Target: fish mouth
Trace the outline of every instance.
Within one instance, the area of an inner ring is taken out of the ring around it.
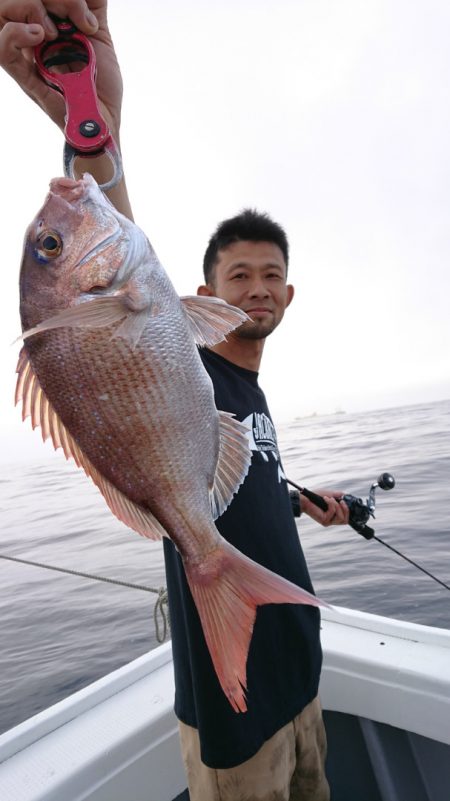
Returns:
[[[54,178],[50,181],[50,193],[61,197],[69,202],[72,202],[77,199],[84,196],[88,193],[100,191],[94,178],[89,173],[85,173],[79,179],[75,179],[65,176]]]
[[[86,182],[82,179],[77,180],[66,177],[60,177],[50,180],[50,194],[57,196],[69,203],[72,203],[84,195],[86,191]]]

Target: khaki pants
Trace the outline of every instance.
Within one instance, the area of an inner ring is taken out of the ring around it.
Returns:
[[[324,770],[326,751],[326,737],[319,699],[316,698],[292,721],[270,738],[252,758],[234,768],[226,769],[210,769],[201,762],[199,739],[197,730],[180,722],[181,750],[186,769],[191,801],[329,801],[330,793]]]

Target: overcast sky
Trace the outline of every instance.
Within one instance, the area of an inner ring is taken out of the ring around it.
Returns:
[[[248,205],[268,212],[287,229],[291,245],[290,277],[297,294],[279,330],[268,341],[260,379],[277,423],[305,414],[378,408],[450,397],[449,257],[450,179],[450,5],[447,0],[294,0],[249,0],[161,2],[111,0],[110,23],[121,62],[125,86],[122,143],[130,194],[137,222],[145,230],[180,294],[193,293],[201,281],[201,262],[207,240],[218,221]],[[23,233],[44,200],[50,178],[61,174],[63,136],[5,74],[0,74],[2,177],[2,310],[0,321],[1,421],[11,427],[19,417],[13,409],[14,372],[19,346],[10,344],[19,333],[18,279]]]

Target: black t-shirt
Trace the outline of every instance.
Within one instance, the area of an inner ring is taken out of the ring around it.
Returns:
[[[171,623],[175,678],[175,713],[181,721],[199,730],[202,761],[211,768],[230,768],[252,757],[267,739],[290,721],[317,695],[322,657],[319,634],[320,618],[318,609],[309,605],[271,604],[258,607],[247,663],[247,713],[235,713],[218,682],[204,638],[198,614],[187,583],[181,559],[172,542],[164,538],[164,548]],[[215,522],[223,537],[252,559],[309,591],[313,591],[292,511],[290,499],[277,447],[275,431],[264,395],[258,384],[258,373],[238,367],[211,351],[201,350],[202,359],[214,385],[217,409],[234,413],[239,420],[250,422],[252,462],[247,476],[228,509]]]

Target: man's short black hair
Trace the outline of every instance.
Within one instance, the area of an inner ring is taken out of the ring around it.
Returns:
[[[289,255],[289,243],[284,229],[267,214],[259,212],[253,209],[245,209],[235,217],[225,220],[220,223],[210,239],[204,256],[203,265],[205,284],[213,283],[214,267],[218,259],[219,251],[238,241],[267,242],[277,245],[282,252],[287,268]]]

